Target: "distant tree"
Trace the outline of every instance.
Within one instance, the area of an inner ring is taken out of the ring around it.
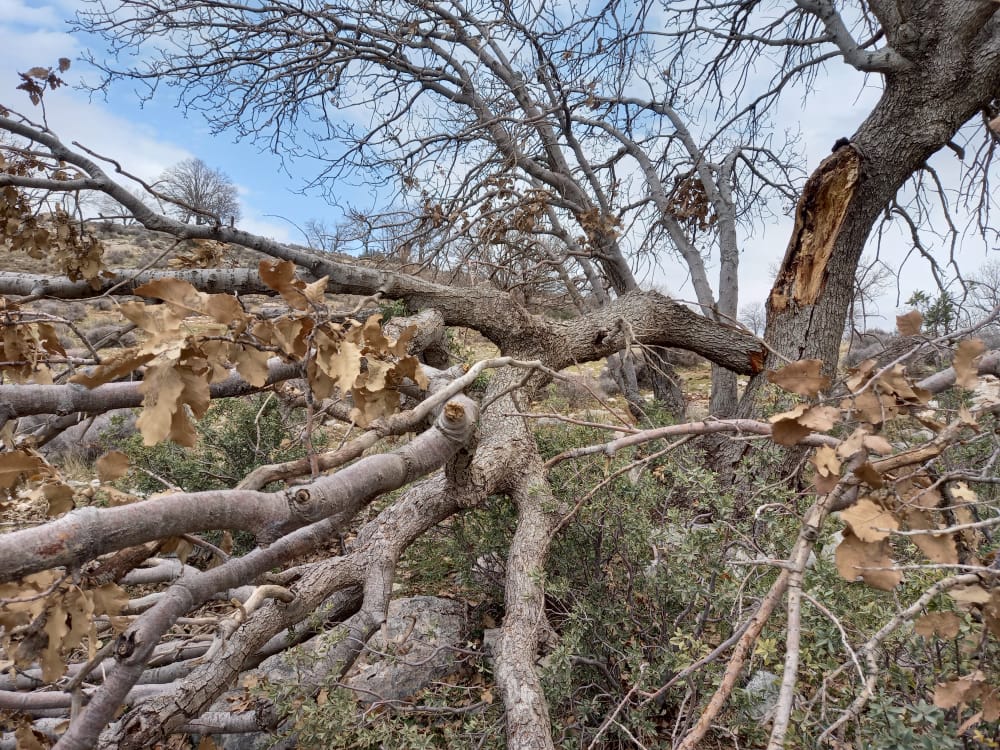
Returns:
[[[304,233],[306,236],[306,243],[308,247],[326,252],[335,252],[341,243],[337,227],[330,228],[325,221],[321,219],[310,219],[305,222],[304,229]]]
[[[158,180],[161,195],[174,204],[171,212],[184,223],[207,224],[216,223],[220,224],[231,223],[239,219],[241,213],[236,186],[230,178],[221,171],[210,167],[199,158],[191,158],[182,161],[165,171]]]
[[[107,194],[97,199],[97,209],[99,217],[103,219],[108,219],[119,222],[126,226],[137,223],[132,211]],[[156,200],[154,196],[140,189],[135,189],[129,192],[139,201],[150,208],[156,210],[164,210],[161,202]]]
[[[1000,304],[1000,260],[993,259],[981,266],[969,279],[969,307],[976,318],[981,318],[993,313]],[[1000,324],[993,322],[990,326],[994,328]]]
[[[867,330],[869,319],[878,317],[879,312],[877,303],[879,298],[890,285],[894,277],[893,270],[880,261],[864,257],[859,262],[854,284],[854,289],[846,321],[847,333],[850,334],[852,328],[856,331],[863,332]]]
[[[740,310],[739,321],[758,336],[762,334],[766,325],[766,309],[763,303],[758,301],[744,305]]]
[[[905,303],[923,314],[923,325],[925,330],[935,337],[947,335],[957,329],[960,316],[960,309],[958,304],[948,292],[942,290],[936,298],[921,290],[916,290]]]

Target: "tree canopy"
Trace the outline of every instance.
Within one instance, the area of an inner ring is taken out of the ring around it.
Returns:
[[[162,174],[157,182],[164,197],[173,204],[172,211],[181,221],[188,223],[192,221],[197,224],[216,223],[233,223],[241,217],[237,189],[232,180],[219,170],[211,168],[199,158],[189,158],[171,167]]]

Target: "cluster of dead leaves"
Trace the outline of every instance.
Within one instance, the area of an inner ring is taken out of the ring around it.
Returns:
[[[717,219],[702,182],[696,174],[691,174],[677,180],[674,188],[669,197],[668,213],[681,223],[702,231],[706,230],[714,224]]]
[[[231,377],[231,366],[253,387],[262,387],[268,382],[269,358],[276,355],[285,361],[305,363],[309,383],[317,399],[329,398],[336,390],[353,396],[355,421],[362,427],[399,409],[398,386],[407,378],[424,388],[427,383],[416,358],[407,355],[407,346],[416,329],[408,330],[397,340],[389,340],[381,331],[380,316],[372,316],[363,324],[354,320],[337,322],[326,317],[323,302],[327,278],[307,283],[296,277],[294,263],[262,261],[258,269],[265,284],[279,293],[290,308],[290,313],[269,321],[255,318],[232,295],[202,293],[184,280],[160,279],[138,287],[135,294],[163,301],[158,306],[132,301],[121,305],[122,314],[146,334],[139,345],[118,351],[88,372],[75,375],[70,381],[92,388],[143,368],[143,410],[137,425],[147,445],[169,439],[188,447],[197,441],[193,420],[202,418],[210,403],[210,385]]]
[[[66,353],[52,324],[33,320],[30,314],[25,314],[15,302],[0,297],[0,333],[2,337],[2,350],[0,358],[0,372],[5,380],[20,384],[26,383],[51,384],[54,380],[47,364],[52,357],[65,357]]]
[[[56,70],[51,67],[36,66],[31,68],[25,73],[17,73],[22,82],[15,88],[27,93],[32,104],[36,106],[40,104],[44,96],[46,90],[54,90],[65,85],[65,81],[58,76]],[[70,68],[71,62],[68,58],[59,58],[57,65],[58,73],[64,73]]]
[[[842,577],[851,581],[860,579],[876,589],[891,590],[903,580],[894,560],[892,537],[902,530],[929,562],[950,565],[960,563],[960,548],[965,551],[961,563],[976,564],[972,551],[978,546],[972,529],[946,533],[949,526],[974,522],[972,509],[978,498],[964,482],[947,486],[948,498],[943,497],[941,488],[920,468],[925,461],[940,454],[948,440],[936,437],[925,445],[899,451],[878,432],[887,422],[902,415],[914,415],[920,424],[940,436],[950,426],[934,418],[926,409],[931,394],[915,385],[901,363],[876,371],[876,360],[866,360],[850,371],[844,382],[849,393],[837,406],[806,402],[771,417],[773,441],[784,446],[796,445],[810,434],[828,431],[841,422],[858,425],[847,438],[815,448],[810,458],[817,493],[828,494],[844,479],[844,464],[864,450],[864,457],[854,462],[849,480],[860,488],[857,502],[839,514],[844,523],[843,538],[836,551],[836,565]],[[768,375],[769,381],[785,390],[813,400],[832,386],[822,373],[820,360],[798,361]],[[975,361],[984,348],[979,339],[959,342],[953,360],[957,385],[970,389],[978,383]],[[918,312],[899,317],[899,331],[906,335],[918,334],[921,322]],[[975,416],[962,406],[949,434],[957,434],[955,427],[978,430]]]
[[[81,228],[60,205],[49,213],[37,214],[23,194],[13,186],[0,187],[0,245],[12,251],[23,252],[35,259],[51,259],[59,269],[73,281],[86,280],[96,289],[99,284],[100,277],[105,271],[103,260],[104,248],[101,242],[91,233]],[[6,163],[0,154],[0,171],[11,171]],[[56,171],[55,179],[67,177],[61,171]]]
[[[0,661],[0,672],[12,667],[29,668],[36,662],[41,665],[42,680],[53,683],[66,672],[65,655],[85,644],[90,660],[95,657],[99,644],[94,618],[101,615],[116,617],[129,602],[126,594],[117,584],[106,584],[86,591],[56,570],[50,570],[30,575],[19,581],[0,585],[0,644],[8,661]]]

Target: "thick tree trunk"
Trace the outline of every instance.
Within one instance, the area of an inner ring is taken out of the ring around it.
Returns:
[[[966,3],[926,3],[917,8],[913,17],[888,32],[891,43],[912,63],[907,69],[886,75],[885,91],[877,105],[849,142],[825,159],[812,174],[798,203],[792,236],[767,303],[768,317],[765,338],[772,347],[790,359],[820,358],[829,374],[835,373],[841,339],[859,261],[876,218],[886,209],[904,183],[922,168],[928,158],[952,140],[958,129],[1000,94],[1000,35],[997,31],[996,3],[977,1]],[[741,403],[740,414],[745,417],[755,410],[756,381]],[[905,27],[920,28],[918,39],[907,36]],[[777,367],[777,359],[772,355],[768,365]]]
[[[772,348],[791,360],[820,358],[828,375],[836,375],[841,340],[859,262],[874,224],[906,181],[955,136],[956,132],[1000,93],[1000,35],[996,3],[975,0],[967,3],[925,3],[916,8],[912,17],[887,30],[889,40],[911,63],[907,68],[886,75],[885,90],[876,107],[850,140],[821,162],[807,182],[796,209],[794,230],[767,302],[767,323],[764,338]],[[737,466],[753,447],[748,443],[730,443],[712,446],[712,465],[731,481]],[[763,372],[752,378],[735,412],[739,418],[758,416]],[[787,474],[798,462],[796,454],[774,469]],[[781,367],[782,360],[769,353],[766,369]]]

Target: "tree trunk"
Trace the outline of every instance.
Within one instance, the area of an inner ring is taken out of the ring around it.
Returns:
[[[985,37],[989,43],[997,4],[982,1],[962,4],[927,4],[918,10],[929,17],[911,19],[890,32],[890,39],[913,64],[901,72],[887,74],[883,97],[846,146],[842,146],[822,162],[807,181],[797,207],[793,232],[778,274],[768,299],[765,339],[775,349],[792,360],[815,358],[823,360],[827,374],[834,374],[858,264],[875,221],[893,199],[902,185],[923,167],[929,157],[946,145],[960,128],[1000,93],[1000,50],[994,40],[983,49],[962,41]],[[759,376],[739,407],[743,415],[754,412]],[[907,25],[920,28],[919,40],[893,40]],[[776,367],[779,360],[771,355],[767,366]]]

